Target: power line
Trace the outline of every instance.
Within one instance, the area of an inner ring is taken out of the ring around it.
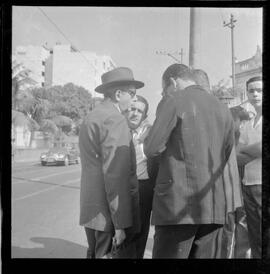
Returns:
[[[53,22],[52,19],[50,19],[48,15],[39,7],[37,7],[41,12],[54,26],[59,32],[59,33],[63,35],[63,36],[71,45],[71,46],[75,45],[73,43],[63,32],[56,24],[56,23]],[[95,68],[82,53],[81,51],[77,49],[77,46],[76,49],[86,61],[89,64],[95,69]]]
[[[52,19],[39,7],[37,7],[40,11],[49,21],[58,31],[59,33],[63,35],[63,37],[72,45],[70,46],[74,46],[74,42],[73,44],[72,42],[64,33],[57,25],[58,24],[54,23]],[[79,51],[77,47],[76,48],[76,49],[83,58],[94,70],[95,72],[95,68],[93,64],[89,62],[89,60],[84,56],[80,50]],[[93,92],[93,96],[95,97],[95,89]]]
[[[170,57],[176,61],[178,63],[182,63],[182,56],[184,55],[183,50],[181,47],[181,52],[175,52],[175,54],[181,55],[181,61],[174,56],[173,57],[172,53],[165,51],[156,51],[156,54],[161,55],[166,55]]]

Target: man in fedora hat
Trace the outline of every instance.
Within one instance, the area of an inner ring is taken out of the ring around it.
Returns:
[[[82,168],[81,177],[80,208],[80,225],[84,226],[86,232],[89,248],[88,246],[87,258],[101,258],[110,253],[113,244],[119,247],[127,246],[131,241],[132,235],[139,231],[139,209],[138,184],[136,176],[136,159],[130,131],[125,116],[121,115],[130,107],[132,100],[136,93],[136,89],[142,88],[144,83],[134,80],[133,73],[129,68],[120,67],[105,73],[101,76],[102,84],[94,90],[104,95],[104,101],[95,107],[84,120],[80,128],[79,141]],[[119,258],[129,258],[137,255],[133,254],[125,252],[125,248],[121,248]]]

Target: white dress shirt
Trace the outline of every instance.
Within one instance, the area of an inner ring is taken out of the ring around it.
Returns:
[[[262,115],[257,122],[255,126],[254,123],[254,118],[248,121],[242,126],[240,130],[240,134],[239,143],[246,145],[249,145],[262,141]],[[254,185],[261,184],[262,162],[262,158],[260,157],[261,158],[257,158],[245,165],[245,169],[243,181],[244,185]]]
[[[143,146],[143,140],[140,140],[140,138],[146,131],[149,127],[150,126],[147,120],[144,120],[138,128],[134,130],[132,130],[133,141],[136,153],[136,161],[137,167],[136,171],[138,180],[142,180],[149,179],[149,177],[147,169],[147,159],[144,153]]]

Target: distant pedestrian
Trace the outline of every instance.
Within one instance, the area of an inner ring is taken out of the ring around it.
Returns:
[[[130,106],[137,89],[145,86],[142,82],[134,80],[132,71],[128,68],[120,67],[105,73],[101,76],[102,84],[94,90],[104,95],[104,100],[93,109],[84,120],[80,128],[79,141],[82,171],[81,176],[80,209],[80,225],[85,227],[88,243],[89,244],[87,258],[102,258],[111,254],[112,247],[116,247],[118,251],[116,255],[119,258],[136,258],[136,249],[129,244],[135,234],[140,229],[138,186],[138,182],[136,176],[136,159],[130,131],[126,119],[122,113],[126,111]]]
[[[145,153],[147,157],[160,155],[160,164],[153,197],[152,222],[155,226],[153,258],[221,258],[220,238],[223,231],[223,226],[226,221],[227,212],[233,210],[234,204],[232,192],[228,192],[229,185],[228,176],[223,172],[230,158],[234,156],[234,164],[236,165],[235,154],[231,155],[234,143],[233,119],[228,109],[218,99],[196,84],[191,71],[177,64],[168,67],[162,76],[164,93],[168,90],[175,90],[174,94],[164,102],[157,114],[156,119],[145,142]]]
[[[249,240],[251,248],[251,253],[253,258],[261,258],[262,242],[261,238],[262,228],[262,217],[261,213],[262,201],[262,186],[261,188],[262,180],[261,174],[262,164],[262,100],[263,88],[262,77],[258,76],[249,79],[246,84],[247,94],[249,101],[255,109],[256,113],[255,117],[245,123],[241,129],[238,148],[238,162],[245,166],[243,181],[243,194],[245,210],[247,215],[247,221]]]

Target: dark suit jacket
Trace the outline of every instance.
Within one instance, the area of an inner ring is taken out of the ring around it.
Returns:
[[[82,170],[81,175],[80,210],[80,225],[86,226],[99,231],[110,231],[115,228],[116,229],[133,228],[136,232],[139,227],[139,211],[138,182],[136,176],[136,161],[134,148],[132,146],[131,135],[125,118],[113,104],[111,101],[105,100],[96,107],[85,119],[80,128],[79,141],[80,153]]]
[[[145,153],[148,158],[160,154],[160,164],[154,193],[152,219],[152,224],[156,225],[179,224],[205,224],[214,223],[221,224],[225,222],[228,205],[226,190],[226,181],[223,175],[225,167],[230,156],[234,143],[233,121],[228,108],[212,95],[209,94],[199,86],[190,86],[167,99],[159,109],[156,119],[145,142]]]

